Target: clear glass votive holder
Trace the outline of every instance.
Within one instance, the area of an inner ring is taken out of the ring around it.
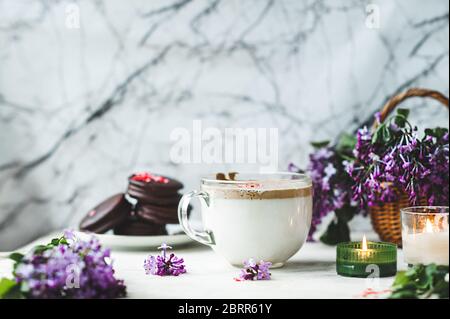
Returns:
[[[410,265],[425,264],[449,265],[449,207],[441,206],[418,206],[401,209],[402,223],[402,236],[404,261]]]

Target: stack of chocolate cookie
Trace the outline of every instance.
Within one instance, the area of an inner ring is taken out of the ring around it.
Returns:
[[[165,224],[174,224],[178,223],[177,210],[181,196],[178,192],[183,186],[179,181],[162,176],[158,176],[146,173],[135,174],[129,177],[129,182],[127,192],[129,196],[137,200],[135,207],[135,213],[137,221],[143,222],[148,226],[152,225],[156,230],[159,226],[159,230],[165,229]],[[136,220],[134,224],[137,228]]]
[[[181,183],[174,179],[162,176],[155,175],[148,173],[138,173],[130,176],[127,191],[127,195],[136,200],[136,204],[132,205],[123,193],[112,196],[91,210],[85,218],[80,222],[80,229],[97,233],[103,233],[111,229],[118,235],[132,235],[136,236],[157,235],[167,235],[166,224],[178,224],[177,211],[178,203],[182,195],[178,192],[184,187]]]

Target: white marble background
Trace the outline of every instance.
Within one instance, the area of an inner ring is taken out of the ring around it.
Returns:
[[[176,165],[169,160],[170,132],[176,127],[191,128],[193,119],[202,119],[205,126],[226,127],[277,127],[280,132],[280,169],[292,161],[305,165],[310,150],[309,141],[335,138],[340,132],[353,130],[364,122],[393,94],[413,86],[423,86],[449,93],[449,4],[447,0],[322,1],[278,0],[216,0],[50,1],[0,0],[0,250],[12,249],[50,230],[76,224],[86,211],[106,196],[124,190],[127,176],[133,171],[144,169],[177,177],[190,189],[197,186],[199,176],[219,168],[205,165]],[[434,104],[418,100],[410,104],[418,124],[448,125],[448,112]],[[376,3],[380,9],[380,29],[371,29],[365,26],[367,3]],[[80,29],[66,27],[66,8],[75,2],[80,8]]]

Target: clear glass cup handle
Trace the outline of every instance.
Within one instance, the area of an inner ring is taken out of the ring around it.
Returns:
[[[193,191],[182,196],[178,206],[178,217],[180,224],[182,228],[188,236],[197,241],[203,244],[208,245],[214,245],[215,243],[211,232],[207,231],[200,232],[193,229],[189,222],[187,213],[190,201],[197,196],[206,206],[209,206],[209,196],[206,192],[200,191]]]

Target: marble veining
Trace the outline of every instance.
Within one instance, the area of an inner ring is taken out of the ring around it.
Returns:
[[[13,249],[50,230],[75,225],[88,209],[107,196],[125,189],[127,176],[134,171],[143,169],[178,177],[190,189],[197,187],[200,175],[229,167],[196,164],[176,165],[170,159],[170,132],[177,127],[191,128],[193,120],[201,119],[204,125],[216,127],[277,127],[280,133],[279,160],[281,170],[292,160],[303,166],[307,161],[311,140],[335,139],[341,132],[351,131],[367,122],[391,95],[414,86],[428,87],[449,94],[449,1],[431,0],[364,1],[354,0],[178,0],[88,1],[0,0],[0,250]],[[418,125],[448,125],[448,112],[436,103],[416,100],[408,104]],[[373,2],[380,8],[380,29],[366,27],[366,5]],[[67,27],[67,7],[73,3],[79,8],[80,28]]]

